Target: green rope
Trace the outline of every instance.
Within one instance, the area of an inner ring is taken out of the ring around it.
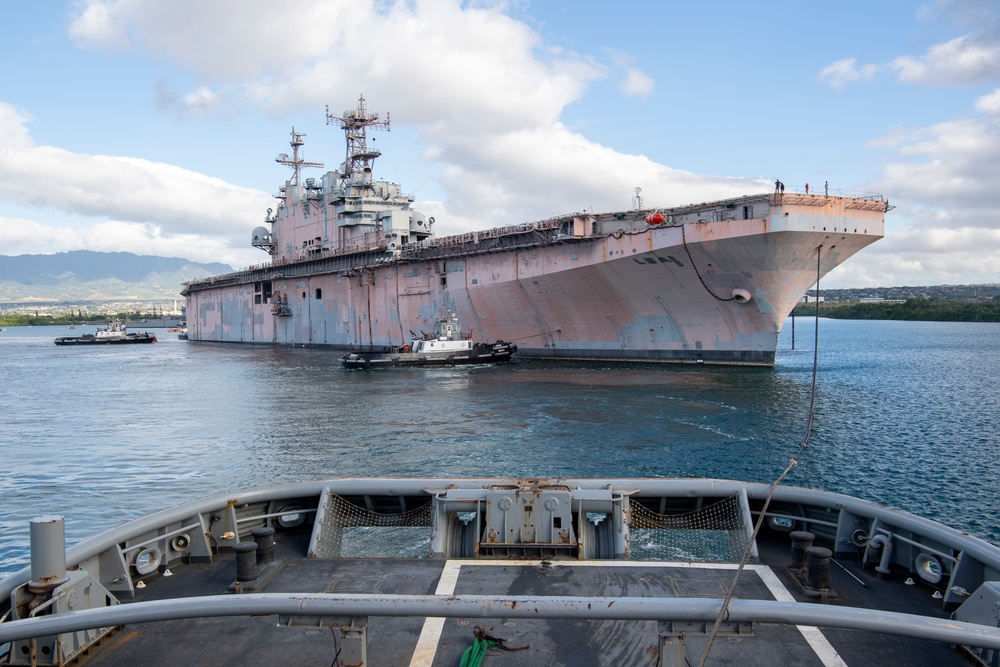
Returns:
[[[488,649],[496,645],[498,642],[487,639],[481,639],[477,637],[472,645],[466,649],[462,656],[459,667],[480,667]]]

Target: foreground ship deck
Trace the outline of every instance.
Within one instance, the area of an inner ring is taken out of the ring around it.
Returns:
[[[908,513],[840,495],[779,486],[767,510],[762,531],[752,543],[750,524],[761,512],[769,486],[712,480],[379,480],[354,479],[269,487],[203,499],[129,523],[68,550],[66,583],[47,594],[28,591],[26,570],[0,582],[0,592],[15,608],[0,626],[0,642],[10,641],[8,659],[15,664],[52,664],[79,656],[86,665],[224,665],[229,664],[456,665],[479,624],[517,650],[488,660],[519,665],[696,665],[748,544],[753,556],[737,586],[709,655],[708,665],[939,665],[990,664],[1000,641],[996,620],[1000,548]],[[41,534],[58,522],[48,518],[34,522],[31,579],[36,591],[46,588],[43,570],[54,562]],[[123,626],[102,637],[77,630],[107,625]]]

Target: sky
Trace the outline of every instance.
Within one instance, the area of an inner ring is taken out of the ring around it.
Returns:
[[[291,128],[305,134],[304,158],[327,166],[303,172],[316,177],[339,166],[345,151],[343,132],[325,116],[354,108],[363,94],[369,110],[391,119],[389,131],[370,130],[369,143],[384,154],[375,163],[375,177],[399,183],[443,235],[538,220],[575,211],[628,210],[638,186],[646,207],[671,206],[769,191],[778,178],[792,191],[829,184],[830,194],[883,194],[895,208],[886,217],[886,236],[825,277],[821,286],[832,288],[1000,282],[1000,3],[995,0],[842,0],[836,3],[543,0],[170,0],[0,0],[0,255],[45,254],[75,250],[122,251],[244,267],[269,260],[249,239],[291,171],[273,159],[289,150]]]

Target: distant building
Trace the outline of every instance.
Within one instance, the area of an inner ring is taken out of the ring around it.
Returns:
[[[862,303],[879,303],[896,304],[900,304],[905,303],[906,299],[889,299],[874,297],[865,297],[858,300]]]
[[[817,297],[807,294],[802,297],[799,303],[814,303],[818,302],[822,303],[826,301],[826,297],[822,296]]]

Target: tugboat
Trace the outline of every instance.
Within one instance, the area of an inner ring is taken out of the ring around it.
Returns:
[[[411,331],[413,337],[410,343],[385,349],[381,352],[359,353],[349,353],[342,358],[343,366],[350,368],[394,367],[401,366],[447,366],[467,364],[491,364],[509,361],[517,350],[516,344],[499,340],[492,344],[474,342],[470,335],[461,334],[462,324],[453,316],[436,322],[434,336],[422,332],[419,336]]]
[[[87,334],[77,337],[58,337],[53,341],[57,345],[93,345],[116,344],[151,343],[156,342],[156,335],[145,332],[141,333],[128,332],[120,320],[114,319],[105,329],[100,329],[94,334]]]

